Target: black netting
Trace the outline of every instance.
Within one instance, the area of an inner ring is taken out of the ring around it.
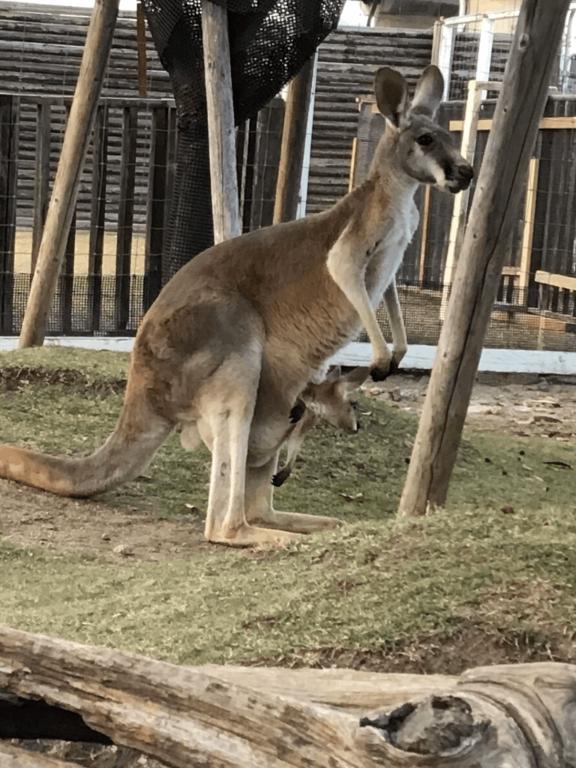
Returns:
[[[149,26],[160,58],[171,78],[177,108],[178,122],[177,171],[162,267],[162,277],[164,282],[195,254],[213,243],[208,147],[201,25],[201,0],[143,0]],[[328,33],[336,28],[344,0],[217,0],[228,9],[232,75],[236,124],[251,117],[295,75]]]

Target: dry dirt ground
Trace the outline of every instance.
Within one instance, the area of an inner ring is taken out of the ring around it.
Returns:
[[[193,548],[206,548],[202,534],[202,516],[194,504],[187,504],[180,515],[163,516],[153,511],[143,515],[142,506],[120,509],[113,504],[53,497],[38,491],[0,480],[4,540],[18,547],[40,547],[48,551],[80,553],[84,552],[117,561],[119,557],[131,558],[136,552],[139,561],[171,560],[177,555],[184,555]],[[561,442],[572,442],[576,437],[576,381],[541,379],[517,381],[495,376],[488,381],[480,382],[475,386],[467,420],[467,427],[477,432],[496,432],[525,438],[533,436]],[[402,411],[419,414],[423,405],[429,376],[396,376],[387,382],[365,387],[365,394],[389,404]],[[145,477],[140,480],[144,495],[147,481]]]
[[[526,377],[522,380],[517,377],[494,375],[483,375],[475,386],[473,393],[466,423],[467,427],[477,432],[496,432],[523,437],[537,436],[565,442],[573,440],[576,436],[576,379]],[[396,376],[386,382],[366,387],[367,393],[376,398],[386,400],[402,410],[418,414],[422,409],[429,377]]]

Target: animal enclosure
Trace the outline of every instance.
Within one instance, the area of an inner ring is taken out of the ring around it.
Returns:
[[[132,334],[162,284],[162,253],[167,247],[168,209],[173,186],[177,128],[175,111],[167,80],[150,40],[146,48],[148,98],[139,96],[136,24],[134,14],[123,13],[119,20],[115,43],[83,175],[64,268],[49,319],[48,331],[53,334]],[[55,169],[88,17],[82,12],[66,17],[54,9],[27,11],[0,8],[9,40],[0,50],[0,152],[7,172],[2,178],[0,196],[8,202],[0,215],[0,334],[19,334],[51,184]],[[574,205],[575,100],[567,94],[551,96],[546,115],[557,121],[540,132],[521,220],[511,247],[487,341],[488,346],[531,349],[576,350],[574,223],[565,213]],[[363,99],[370,91],[373,72],[383,59],[400,68],[411,82],[433,56],[434,34],[429,31],[367,29],[336,31],[320,46],[316,73],[311,147],[307,173],[306,210],[311,213],[325,209],[349,189],[350,178],[360,179],[383,124]],[[422,222],[401,270],[401,299],[411,344],[436,344],[441,326],[447,252],[450,244],[451,199],[433,191],[419,199]],[[238,170],[243,232],[271,223],[280,150],[284,101],[280,97],[237,130]],[[451,56],[450,101],[443,109],[443,120],[459,138],[465,113],[463,84],[476,75],[481,32],[470,28],[455,34]],[[511,40],[510,33],[496,32],[490,54],[490,79],[501,79]],[[482,158],[494,101],[484,101],[475,157],[476,167]]]

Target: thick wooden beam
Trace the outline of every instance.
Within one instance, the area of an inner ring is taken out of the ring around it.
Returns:
[[[36,267],[21,331],[19,347],[40,346],[44,340],[47,318],[61,268],[75,206],[80,176],[94,120],[113,37],[118,10],[119,0],[95,0],[75,92],[66,128],[58,167],[42,235]]]
[[[289,85],[284,118],[281,151],[276,192],[273,222],[277,223],[293,220],[296,216],[298,206],[304,159],[308,119],[314,70],[314,58],[312,57],[302,68]]]
[[[512,229],[516,224],[529,162],[548,92],[548,87],[570,0],[524,0],[482,167],[478,179],[474,199],[442,331],[399,510],[401,516],[424,515],[429,507],[442,506],[445,502],[492,307],[495,301]]]
[[[227,12],[225,4],[218,4],[212,0],[202,0],[202,29],[209,141],[210,165],[214,239],[216,243],[241,234],[236,163],[235,130]]]

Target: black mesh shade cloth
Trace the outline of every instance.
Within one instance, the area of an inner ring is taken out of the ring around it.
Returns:
[[[176,174],[162,263],[162,283],[166,282],[183,264],[213,243],[208,141],[202,43],[201,14],[202,0],[142,0],[150,30],[162,64],[170,75],[177,109],[178,133],[176,160]],[[217,0],[228,12],[231,64],[236,125],[253,116],[301,69],[327,34],[336,27],[345,0]]]

